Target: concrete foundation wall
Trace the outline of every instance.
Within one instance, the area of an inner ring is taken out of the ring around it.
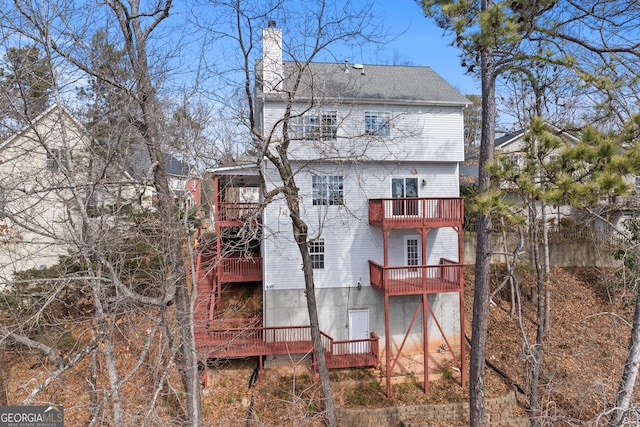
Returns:
[[[321,330],[337,340],[349,340],[349,310],[360,309],[367,309],[369,313],[369,332],[375,332],[380,338],[380,350],[385,347],[385,333],[384,300],[382,293],[369,286],[363,285],[360,289],[356,287],[342,288],[316,289],[316,294]],[[264,296],[264,326],[292,326],[309,324],[306,299],[303,290],[266,290]],[[393,353],[400,346],[420,301],[420,296],[399,296],[390,298],[389,313]],[[460,336],[459,298],[457,293],[441,293],[428,296],[429,304],[448,339],[453,339]],[[422,309],[420,309],[403,350],[409,352],[422,350]],[[435,322],[429,318],[429,339],[430,349],[434,349],[444,342]]]

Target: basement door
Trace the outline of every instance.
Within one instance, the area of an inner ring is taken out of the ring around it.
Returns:
[[[349,340],[361,340],[369,338],[369,309],[349,309]],[[370,343],[368,342],[354,342],[350,344],[350,353],[355,354],[366,353],[370,351]]]

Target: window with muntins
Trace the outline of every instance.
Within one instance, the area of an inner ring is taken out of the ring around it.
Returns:
[[[337,116],[336,112],[326,112],[328,113],[315,114],[311,114],[299,117],[292,121],[292,128],[297,139],[314,140],[327,141],[336,139],[337,135]]]
[[[407,239],[406,243],[407,243],[406,253],[407,257],[407,266],[419,266],[419,250],[418,239]]]
[[[311,259],[312,267],[314,269],[324,269],[325,263],[325,252],[324,239],[319,239],[309,243],[309,251]]]
[[[64,148],[52,148],[47,152],[46,159],[46,169],[50,171],[54,172],[58,171],[60,166],[64,167],[66,170],[68,167],[68,160],[70,153]]]
[[[365,112],[365,134],[370,135],[382,136],[386,137],[390,136],[390,114],[387,112]]]
[[[318,176],[314,175],[312,179],[313,201],[313,205],[340,205],[344,204],[344,181],[343,176]]]

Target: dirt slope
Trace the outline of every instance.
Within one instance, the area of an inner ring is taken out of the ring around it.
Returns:
[[[625,359],[630,332],[632,294],[614,286],[615,280],[611,273],[595,269],[555,269],[552,274],[552,298],[551,327],[545,342],[545,370],[541,380],[546,422],[555,425],[581,425],[593,420],[603,410],[610,407]],[[252,389],[248,387],[256,360],[215,363],[209,389],[203,390],[203,403],[206,423],[211,426],[229,426],[246,425],[247,416],[250,412],[254,425],[319,425],[317,413],[321,394],[306,362],[295,363],[294,368],[268,369]],[[351,407],[381,407],[431,402],[438,403],[467,398],[468,389],[461,389],[456,370],[442,368],[442,379],[430,383],[430,393],[425,396],[419,383],[421,375],[406,374],[405,382],[393,386],[392,398],[386,399],[382,371],[368,369],[332,372],[336,404]],[[521,273],[521,316],[510,316],[508,289],[496,297],[490,311],[488,359],[522,387],[526,388],[524,348],[527,341],[535,341],[534,307],[530,301],[534,282],[531,273]],[[40,402],[54,402],[65,405],[65,426],[86,425],[90,415],[91,400],[89,393],[90,358],[74,368],[40,394]],[[36,381],[43,381],[51,369],[38,354],[10,347],[2,355],[2,385],[10,404],[16,404],[31,390]],[[144,375],[157,375],[161,366],[151,363],[123,388],[127,407],[135,420],[144,415],[153,388]],[[179,377],[174,373],[169,376],[170,386],[163,392],[154,415],[164,425],[180,425],[175,415],[182,411]],[[116,350],[124,368],[140,350],[131,343],[131,339],[144,342],[144,319],[133,317],[129,326],[124,321],[120,328],[130,339],[128,344],[122,339]],[[513,389],[513,385],[490,370],[487,379],[487,396],[500,396]],[[471,332],[472,280],[470,268],[467,272],[465,296],[467,332]],[[101,422],[109,426],[108,410]],[[106,386],[105,378],[98,378],[98,385]],[[523,339],[522,330],[527,332],[527,340]],[[500,280],[497,268],[494,280]]]

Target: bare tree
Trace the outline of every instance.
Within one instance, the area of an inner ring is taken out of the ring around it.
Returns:
[[[60,195],[65,202],[70,203],[68,220],[72,227],[64,236],[64,241],[50,229],[43,233],[72,248],[86,270],[86,280],[95,312],[95,320],[107,366],[114,422],[119,425],[128,424],[119,388],[128,377],[119,373],[111,341],[114,332],[112,320],[121,304],[139,304],[152,312],[161,313],[157,325],[177,325],[180,336],[177,341],[164,342],[172,354],[179,348],[181,357],[177,358],[184,385],[188,423],[195,426],[202,424],[197,360],[193,335],[192,296],[189,292],[185,268],[189,263],[187,230],[178,215],[166,173],[162,150],[164,142],[162,125],[164,121],[158,97],[160,77],[153,67],[160,65],[150,59],[153,39],[168,17],[172,4],[171,0],[147,7],[134,0],[130,2],[113,1],[98,5],[63,4],[44,10],[29,2],[18,2],[2,11],[4,28],[29,39],[46,54],[50,71],[57,76],[55,100],[60,104],[70,95],[65,77],[71,75],[83,76],[94,83],[96,98],[109,92],[111,107],[116,107],[120,116],[116,128],[104,122],[92,121],[94,136],[103,142],[92,146],[91,133],[81,137],[89,141],[89,149],[76,152],[75,158],[63,129],[58,140],[62,147],[51,148],[51,138],[40,138],[36,122],[32,121],[36,145],[45,150],[55,168],[60,171],[64,192]],[[166,255],[159,256],[162,267],[154,276],[159,281],[148,287],[135,287],[136,277],[124,278],[121,262],[112,255],[107,235],[124,229],[136,230],[131,218],[119,215],[131,210],[131,203],[124,203],[124,187],[136,203],[152,187],[156,193],[157,218],[145,229],[159,233],[155,242],[163,247]],[[139,182],[131,181],[129,166],[135,150],[122,151],[122,140],[142,148],[148,171]],[[94,191],[101,183],[113,178],[115,174],[130,180],[115,193],[116,203],[104,210],[103,196]],[[87,30],[96,22],[103,22],[105,30],[99,38],[89,39],[95,34]],[[164,306],[174,302],[175,323],[167,320]],[[116,50],[101,57],[95,51],[116,45]],[[111,291],[125,298],[117,304],[106,304],[112,299]],[[93,163],[95,175],[87,176],[79,172]],[[25,217],[20,226],[33,228],[33,219]],[[94,220],[93,207],[103,214],[101,222]],[[108,292],[104,286],[105,280],[113,287]],[[109,64],[103,60],[115,59],[117,54],[120,59]],[[96,222],[105,228],[96,229]]]
[[[259,8],[249,3],[239,2],[217,3],[226,9],[225,19],[215,25],[203,23],[212,35],[230,38],[241,55],[238,59],[242,90],[240,105],[247,109],[238,113],[251,135],[251,152],[257,155],[256,165],[259,169],[262,190],[266,190],[262,204],[263,209],[275,202],[284,201],[291,224],[291,234],[298,249],[303,271],[307,310],[311,327],[311,337],[323,395],[324,419],[327,425],[333,426],[337,423],[331,387],[321,337],[313,267],[310,248],[323,228],[311,226],[303,205],[299,177],[313,169],[312,162],[299,162],[298,143],[303,137],[297,131],[304,114],[328,107],[323,97],[327,89],[322,87],[323,75],[314,75],[312,63],[323,58],[332,58],[332,48],[337,45],[349,45],[379,37],[378,30],[374,24],[371,6],[367,5],[361,8],[350,5],[343,6],[323,0],[305,4],[304,10],[284,2],[279,2],[268,7]],[[329,132],[338,126],[335,115],[324,119],[318,128],[318,136],[312,144],[319,151],[317,160],[336,161],[338,169],[341,163],[356,162],[367,154],[365,148],[346,162],[331,145],[331,138],[322,136],[322,132]],[[284,108],[273,121],[262,123],[261,113],[256,106],[266,92],[279,96]],[[255,29],[264,27],[268,19],[283,23],[288,34],[283,40],[280,29],[267,28],[263,45],[264,57],[253,69],[260,36]],[[289,62],[285,71],[275,71],[273,53],[269,54],[268,49],[280,50],[280,62],[283,53]],[[253,91],[254,77],[257,88]],[[275,176],[269,171],[275,169]]]
[[[514,71],[531,69],[536,66],[561,67],[580,71],[576,74],[588,82],[598,81],[593,64],[607,64],[627,68],[637,63],[637,28],[630,24],[637,15],[637,10],[617,2],[565,2],[545,1],[530,3],[483,0],[466,3],[426,1],[421,2],[426,14],[434,19],[444,29],[452,32],[464,62],[471,70],[475,68],[482,80],[483,130],[480,149],[479,194],[485,198],[488,181],[484,164],[492,159],[495,128],[496,79]],[[482,212],[478,216],[478,241],[474,298],[473,337],[470,381],[471,421],[473,425],[484,425],[484,363],[486,340],[486,329],[490,226],[489,216]],[[488,212],[492,207],[487,203],[480,203]],[[590,33],[595,37],[583,37]],[[605,84],[606,79],[598,82]]]

